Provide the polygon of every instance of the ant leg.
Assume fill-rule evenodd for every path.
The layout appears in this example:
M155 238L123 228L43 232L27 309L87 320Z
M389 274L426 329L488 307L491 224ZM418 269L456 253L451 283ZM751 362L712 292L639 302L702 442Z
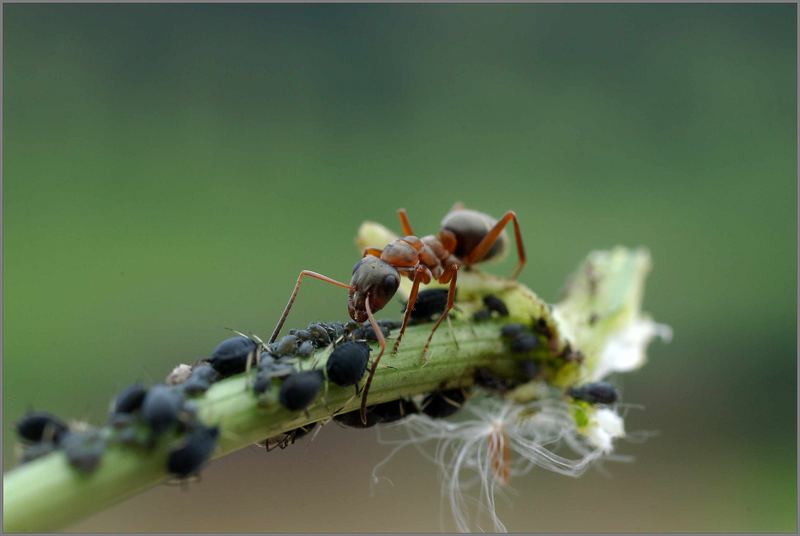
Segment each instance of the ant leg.
M416 269L412 287L401 327L392 351L393 355L397 353L401 341L405 330L408 324L410 317L415 305L419 288L425 269L422 265L418 265Z
M448 302L444 311L434 325L424 346L422 354L423 364L427 363L427 352L433 336L435 332L443 320L448 317L449 312L453 308L457 281L458 265L452 265L448 270L452 273L452 277L450 280L450 286L448 292Z
M284 310L268 342L271 343L275 341L284 323L295 300L303 278L306 276L318 279L346 289L350 290L351 286L315 272L307 270L303 270L298 277L296 285Z
M369 302L369 295L366 296L365 303L365 307L369 321L380 346L380 351L378 355L375 359L370 370L369 375L365 384L361 400L360 415L362 423L366 425L367 421L366 411L367 405L367 397L370 386L380 360L385 351L386 344L381 330L374 318Z
M450 316L448 315L446 321L447 319L448 329L449 333L457 349L460 349L460 346L453 330Z
M516 244L519 259L518 264L512 275L511 279L516 279L526 263L526 257L516 214L514 211L508 211L495 225L473 250L464 260L464 264L469 265L476 263L484 256L495 243L505 227L511 221L513 221Z
M397 212L400 220L403 233L407 236L413 236L414 234L411 227L407 212L404 208L397 209Z

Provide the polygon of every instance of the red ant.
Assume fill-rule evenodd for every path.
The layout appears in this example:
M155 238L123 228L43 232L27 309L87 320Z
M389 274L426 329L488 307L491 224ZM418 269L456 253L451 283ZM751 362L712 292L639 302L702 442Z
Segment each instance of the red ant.
M507 211L499 221L485 214L465 208L458 202L445 217L437 234L420 238L414 235L405 208L398 211L404 237L395 240L382 249L367 248L361 260L355 265L351 281L349 285L312 271L305 270L300 273L296 285L269 341L275 341L290 311L304 277L316 278L349 290L348 309L350 317L357 322L369 320L380 346L380 351L373 363L362 394L361 409L362 421L366 422L366 409L367 395L378 364L385 350L386 342L373 314L383 308L396 293L403 275L411 279L413 283L401 328L391 353L397 352L416 300L420 284L429 284L433 278L442 284L449 283L447 306L432 328L423 351L425 355L434 333L453 307L458 271L461 266L467 267L496 257L504 251L507 245L507 239L503 231L508 222L513 222L518 256L518 264L512 276L515 280L525 264L526 258L516 214L512 211Z

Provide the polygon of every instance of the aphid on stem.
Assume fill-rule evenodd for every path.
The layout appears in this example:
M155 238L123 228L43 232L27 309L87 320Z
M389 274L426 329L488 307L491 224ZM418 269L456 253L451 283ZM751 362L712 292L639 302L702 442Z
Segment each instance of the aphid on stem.
M294 289L269 341L275 342L292 307L304 277L311 277L349 290L348 311L351 318L359 323L369 320L381 350L372 363L362 396L361 411L362 421L366 422L367 397L371 382L386 346L385 338L373 315L390 301L399 287L401 276L409 277L413 283L402 324L391 353L397 352L417 299L420 285L429 283L433 280L449 285L446 307L433 326L422 351L424 359L434 333L453 307L456 289L458 270L462 267L467 268L500 255L508 245L504 229L509 223L513 223L519 261L511 277L515 280L527 261L516 213L508 210L498 221L480 212L466 209L458 202L445 217L437 234L419 237L414 234L405 208L397 210L404 236L393 241L381 249L367 247L362 258L355 266L350 284L343 283L324 275L308 270L301 271Z

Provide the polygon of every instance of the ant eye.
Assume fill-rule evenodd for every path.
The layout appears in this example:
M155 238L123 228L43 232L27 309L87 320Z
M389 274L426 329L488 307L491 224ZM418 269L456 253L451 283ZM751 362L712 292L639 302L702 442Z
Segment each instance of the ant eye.
M364 258L362 258L354 265L352 273L355 274L355 273L364 260Z
M389 289L396 290L399 285L399 281L396 275L386 275L383 280L383 284L384 288Z

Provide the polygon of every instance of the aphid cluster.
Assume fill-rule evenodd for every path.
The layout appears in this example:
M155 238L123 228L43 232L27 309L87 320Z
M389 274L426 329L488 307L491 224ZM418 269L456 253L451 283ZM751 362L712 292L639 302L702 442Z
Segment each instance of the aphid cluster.
M316 400L324 385L325 379L339 386L357 386L366 372L371 350L365 340L375 340L371 326L352 321L347 323L335 322L312 323L306 329L294 329L287 335L271 343L263 345L257 361L257 373L252 387L254 394L269 401L268 393L277 388L277 401L290 411L301 411L306 409ZM314 351L333 345L325 366L325 371L300 366L301 362L312 355ZM392 321L382 321L378 324L383 336L388 337L392 329L397 327L399 323ZM298 438L296 433L292 439Z
M139 384L132 385L123 390L112 403L109 421L112 432L110 441L130 447L152 449L162 437L171 437L178 433L179 438L167 456L167 472L179 478L184 478L197 474L211 455L217 443L218 431L216 427L208 427L197 418L195 406L190 398L203 393L221 375L208 364L202 363L192 368L179 384L157 384L149 388Z
M450 417L462 408L469 394L466 389L451 389L436 391L425 395L391 401L366 407L367 422L363 422L360 415L360 411L353 411L336 415L333 420L348 427L361 428L367 428L380 424L392 423L403 419L409 416L421 413L435 419Z

